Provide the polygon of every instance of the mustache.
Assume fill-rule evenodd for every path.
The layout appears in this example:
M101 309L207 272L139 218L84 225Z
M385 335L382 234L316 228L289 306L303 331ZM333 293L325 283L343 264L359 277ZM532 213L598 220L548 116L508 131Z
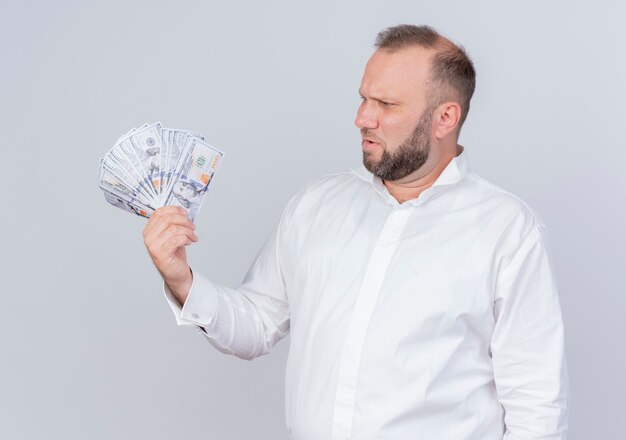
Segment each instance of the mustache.
M382 140L375 135L370 132L369 130L364 128L364 129L359 130L361 131L362 138L367 139L374 142L378 143L382 143Z

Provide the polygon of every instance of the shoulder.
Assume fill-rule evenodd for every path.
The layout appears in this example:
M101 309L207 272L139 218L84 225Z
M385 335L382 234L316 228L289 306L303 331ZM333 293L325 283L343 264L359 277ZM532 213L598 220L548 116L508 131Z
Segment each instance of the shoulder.
M516 226L527 232L533 229L541 229L546 227L537 211L528 204L524 199L510 191L484 178L473 172L469 172L466 180L466 184L478 200L488 209L505 223L510 223L509 226Z
M466 184L470 186L472 194L476 194L483 206L481 213L485 216L489 216L488 224L492 227L495 249L496 253L503 255L510 255L518 252L534 243L541 241L547 242L548 231L544 222L536 210L531 207L528 203L519 196L508 190L474 173L469 173Z
M351 197L355 191L363 190L365 182L353 172L348 171L330 174L327 174L310 181L299 191L293 196L288 205L292 207L301 209L306 207L315 206L319 208Z
M343 171L345 172L334 173L321 176L309 182L303 187L302 192L308 196L315 196L324 193L336 191L338 192L342 191L363 181L356 174L350 171Z
M306 224L309 220L323 213L338 213L343 208L349 205L349 201L362 197L367 187L367 182L351 171L323 175L308 182L289 200L283 212L282 221L287 225L306 220Z

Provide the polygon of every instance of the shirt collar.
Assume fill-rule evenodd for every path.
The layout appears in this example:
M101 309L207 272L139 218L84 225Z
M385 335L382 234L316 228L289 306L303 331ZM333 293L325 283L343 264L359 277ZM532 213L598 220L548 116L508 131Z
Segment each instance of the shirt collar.
M422 203L426 198L430 198L434 194L461 181L468 174L467 153L462 145L457 145L457 154L448 164L433 184L433 185L422 192L419 197L407 201L406 203L417 204ZM351 169L352 173L372 185L374 189L384 197L388 201L392 203L398 204L397 200L389 193L381 178L373 175L362 165L359 167Z

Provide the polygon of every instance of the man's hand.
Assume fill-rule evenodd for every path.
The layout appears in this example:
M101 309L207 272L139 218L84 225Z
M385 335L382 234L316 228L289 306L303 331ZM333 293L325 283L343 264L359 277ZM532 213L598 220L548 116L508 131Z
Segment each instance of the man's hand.
M192 284L192 277L191 270L187 262L185 247L199 240L194 232L195 226L189 219L186 212L183 208L172 206L157 208L150 218L143 231L144 243L157 269L165 282L172 292L183 305L186 299Z

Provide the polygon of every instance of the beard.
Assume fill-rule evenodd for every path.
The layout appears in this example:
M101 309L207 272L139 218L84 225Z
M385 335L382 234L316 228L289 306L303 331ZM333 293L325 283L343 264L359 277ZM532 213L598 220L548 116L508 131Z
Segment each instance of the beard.
M363 152L363 164L368 171L384 180L391 181L396 181L409 175L424 165L430 155L431 143L430 136L433 111L428 107L423 113L410 136L403 142L398 147L395 152L391 153L384 148L381 158L377 161L373 158L372 152ZM363 128L362 135L366 136L367 130Z

